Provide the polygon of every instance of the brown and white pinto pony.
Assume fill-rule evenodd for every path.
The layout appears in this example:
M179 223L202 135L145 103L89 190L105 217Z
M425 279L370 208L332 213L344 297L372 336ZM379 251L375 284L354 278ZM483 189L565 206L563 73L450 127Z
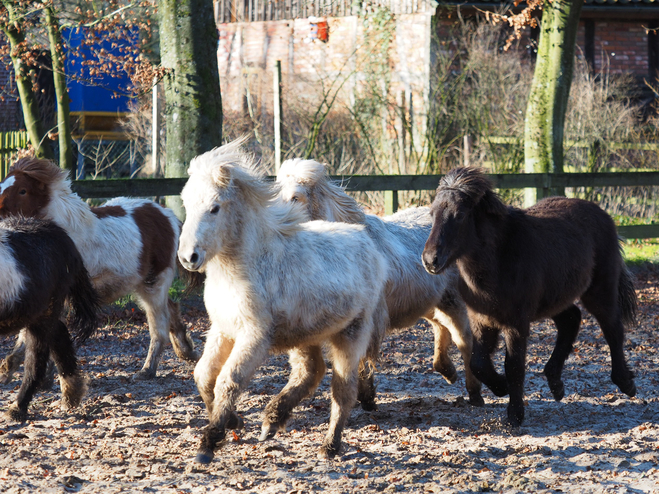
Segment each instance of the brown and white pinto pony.
M149 379L155 377L160 357L169 336L175 352L179 358L195 362L198 358L180 316L178 304L169 299L168 292L176 273L177 265L176 255L181 224L173 212L149 200L120 197L114 199L99 207L91 207L73 192L66 172L47 160L23 157L13 165L4 181L0 183L0 216L20 215L51 220L66 231L80 252L93 284L103 304L110 303L133 292L146 313L151 339L146 361L142 369L133 376L137 379ZM0 367L8 380L20 364L21 343L20 338L13 352Z

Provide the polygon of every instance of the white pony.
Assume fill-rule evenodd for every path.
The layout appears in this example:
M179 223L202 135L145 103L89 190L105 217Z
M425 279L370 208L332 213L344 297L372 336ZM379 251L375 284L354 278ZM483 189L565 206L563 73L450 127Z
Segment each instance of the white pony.
M145 365L133 378L146 379L155 377L159 360L167 340L171 340L175 353L181 358L192 361L199 359L180 317L178 304L168 298L168 291L176 273L176 253L181 224L172 211L146 199L116 198L99 207L91 207L71 190L71 184L66 172L50 161L25 157L14 164L5 180L0 185L0 216L20 215L50 220L66 231L76 246L103 304L110 303L133 292L146 313L151 339ZM22 332L13 353L8 356L0 368L7 382L22 360Z
M186 269L206 272L204 299L211 323L204 350L194 372L195 382L206 405L210 421L204 432L196 461L205 464L212 460L216 444L225 437L225 429L236 425L234 406L240 394L269 352L289 351L292 369L289 383L266 407L260 440L267 439L284 427L294 407L316 389L325 371L321 345L327 343L332 363L332 403L329 430L321 448L321 455L332 456L339 452L343 427L356 400L359 362L365 356L376 357L386 324L386 306L383 295L387 264L362 226L322 222L307 222L302 208L276 200L277 191L272 182L266 182L251 158L242 152L240 139L192 159L189 170L190 177L182 192L187 218L183 226L178 258Z
M439 276L428 275L421 261L421 255L432 226L428 208L411 208L382 219L374 215L365 215L355 200L345 193L344 189L330 181L325 166L313 160L294 159L283 162L276 179L281 186L280 196L285 201L298 203L304 206L311 220L338 221L363 225L389 263L389 274L386 295L391 330L407 328L415 324L419 318L426 318L431 324L435 333L434 369L440 373L452 384L457 378L457 372L448 355L448 347L453 339L462 354L465 366L466 386L471 404L480 406L484 403L480 392L481 384L471 372L470 363L472 348L472 335L469 324L466 307L458 292L458 271L453 267ZM369 401L362 400L362 406L369 406Z

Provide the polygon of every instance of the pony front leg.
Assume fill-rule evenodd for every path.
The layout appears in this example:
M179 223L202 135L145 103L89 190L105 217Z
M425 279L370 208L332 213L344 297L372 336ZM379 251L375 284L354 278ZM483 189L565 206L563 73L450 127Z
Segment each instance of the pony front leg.
M495 395L500 397L508 394L508 386L506 377L499 374L496 370L492 361L492 355L498 342L499 330L491 327L475 326L474 329L473 349L470 364L471 369L476 378L486 385Z
M217 378L220 373L234 346L234 340L221 333L214 325L208 333L207 338L202 355L196 365L194 371L194 379L198 390L205 404L209 417L211 416L213 409L213 404L215 396L214 391Z
M224 440L229 423L234 415L235 405L240 395L247 385L257 368L267 356L270 346L267 341L260 339L252 339L248 337L254 335L245 329L246 337L237 340L218 376L213 389L214 396L211 407L209 407L209 423L204 431L195 461L202 464L208 464L213 459L215 448ZM197 366L204 362L205 351Z
M507 411L508 422L514 427L518 427L522 424L524 417L524 405L523 401L524 393L525 365L529 328L528 323L525 327L517 328L508 328L504 334L506 347L505 367L505 371L509 394L509 403Z
M572 351L574 342L578 334L582 317L580 309L576 305L572 305L565 310L552 318L557 328L557 337L555 346L550 358L544 369L544 373L553 396L556 401L561 401L565 395L564 384L561 377L564 363Z

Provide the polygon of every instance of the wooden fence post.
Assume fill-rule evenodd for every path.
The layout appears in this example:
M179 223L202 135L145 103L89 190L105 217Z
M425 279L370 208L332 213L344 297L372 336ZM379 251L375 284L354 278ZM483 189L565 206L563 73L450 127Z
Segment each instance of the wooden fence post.
M388 190L384 191L385 209L385 215L392 215L397 211L398 207L398 190Z
M275 64L275 68L273 76L274 109L274 138L275 172L279 171L281 164L281 126L282 104L281 69L281 61L277 60Z

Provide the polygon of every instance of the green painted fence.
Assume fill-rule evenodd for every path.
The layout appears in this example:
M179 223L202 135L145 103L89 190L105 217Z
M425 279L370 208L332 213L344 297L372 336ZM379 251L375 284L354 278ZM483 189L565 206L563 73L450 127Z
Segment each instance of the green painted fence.
M514 174L492 174L488 176L496 188L503 189L536 188L544 192L552 187L594 187L617 186L659 186L659 172L612 172L607 173ZM108 198L123 195L144 197L178 195L186 182L187 178L174 178L170 179L119 179L74 181L73 188L81 197L93 198ZM392 204L397 203L397 192L405 190L435 190L442 175L383 175L381 176L335 176L331 178L344 182L348 191L384 191L389 194ZM659 237L659 224L647 225L619 226L620 235L630 238L652 238Z
M8 168L10 167L13 161L15 152L21 149L26 149L29 141L27 132L23 131L13 131L9 132L0 132L0 180L4 179L7 173Z

